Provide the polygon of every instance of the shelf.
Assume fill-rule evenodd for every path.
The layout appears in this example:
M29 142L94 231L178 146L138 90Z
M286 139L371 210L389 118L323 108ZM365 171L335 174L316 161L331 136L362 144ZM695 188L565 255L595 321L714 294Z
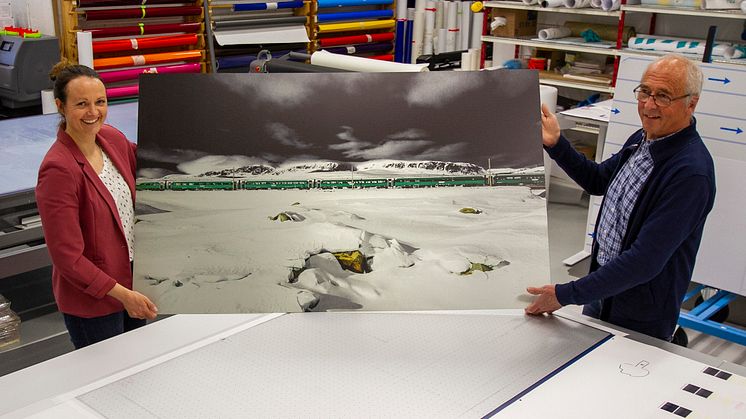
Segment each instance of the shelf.
M485 1L483 3L484 7L526 10L531 10L543 12L550 12L570 14L589 15L605 16L618 18L621 14L619 10L610 12L604 11L600 9L590 8L584 8L576 9L563 7L551 8L544 8L539 6L527 5L518 1Z
M662 14L695 16L700 17L705 17L728 18L746 20L746 14L739 9L725 10L707 10L691 7L663 7L656 5L622 5L620 10L627 12L657 13Z
M599 92L613 94L614 90L614 87L601 83L586 82L575 80L567 79L555 73L546 71L539 71L540 81L541 84L572 88Z
M483 36L480 39L485 42L492 42L504 44L509 44L548 49L581 52L603 55L614 56L620 55L620 51L613 48L605 48L591 47L546 41L535 40L527 38L511 38L505 37Z

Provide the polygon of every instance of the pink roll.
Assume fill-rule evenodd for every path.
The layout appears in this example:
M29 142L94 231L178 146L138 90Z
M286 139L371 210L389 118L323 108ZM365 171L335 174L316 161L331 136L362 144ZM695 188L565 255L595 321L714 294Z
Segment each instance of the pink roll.
M139 92L139 85L130 85L132 86L127 86L108 88L106 90L107 98L112 99L126 97L138 96Z
M120 81L137 79L140 74L147 73L156 73L160 74L177 73L199 73L201 70L201 63L188 63L188 64L161 66L123 70L118 70L105 72L103 71L99 73L101 78L104 83L111 83Z

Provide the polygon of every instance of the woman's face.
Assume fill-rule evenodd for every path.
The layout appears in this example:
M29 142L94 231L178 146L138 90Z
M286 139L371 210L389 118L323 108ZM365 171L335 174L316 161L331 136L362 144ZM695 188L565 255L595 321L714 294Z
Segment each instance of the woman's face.
M85 76L81 76L69 81L66 88L67 98L64 104L57 98L56 102L59 112L64 116L66 125L65 131L73 138L81 139L97 135L105 120L108 112L106 93L104 85L99 79Z

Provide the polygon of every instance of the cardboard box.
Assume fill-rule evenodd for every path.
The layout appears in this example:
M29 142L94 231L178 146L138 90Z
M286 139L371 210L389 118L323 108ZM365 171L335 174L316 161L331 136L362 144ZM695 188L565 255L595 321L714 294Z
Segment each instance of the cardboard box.
M507 21L506 25L498 27L490 32L492 36L503 37L532 36L537 36L537 12L528 10L506 10L493 8L493 18L498 17L504 17Z

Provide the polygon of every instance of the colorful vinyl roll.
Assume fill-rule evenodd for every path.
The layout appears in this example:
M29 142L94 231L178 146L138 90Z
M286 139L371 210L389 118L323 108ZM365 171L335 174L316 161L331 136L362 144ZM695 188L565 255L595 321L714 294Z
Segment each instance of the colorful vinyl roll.
M394 60L394 55L392 54L386 54L382 55L378 55L367 57L370 59L381 61L386 61L393 62Z
M187 51L180 51L129 56L105 58L94 59L94 69L99 70L111 68L135 66L139 66L169 62L184 61L192 61L199 60L203 57L200 50L191 50Z
M127 86L107 88L106 91L107 97L110 99L138 96L139 92L139 85L130 85L132 86Z
M258 18L236 20L216 21L214 23L214 27L216 30L237 29L264 26L271 26L290 25L305 24L307 19L305 16L290 16L286 17Z
M349 12L331 13L317 14L317 22L351 21L367 19L392 18L394 13L393 10L371 10L367 11L359 11Z
M93 42L93 53L99 53L121 51L128 51L144 49L162 48L167 47L193 45L198 42L198 34L187 34L185 35L173 35L139 38L121 39L117 40L97 41Z
M617 39L618 29L618 25L602 24L583 22L565 22L564 26L570 29L573 37L582 37L581 33L588 29L593 30L601 39L609 41L614 41ZM635 28L631 26L625 26L622 33L622 39L624 43L628 42L629 38L635 36Z
M128 26L88 29L92 34L93 38L124 36L152 34L173 33L179 32L190 33L198 33L201 29L202 23L176 23L174 24L143 24Z
M329 52L339 54L345 54L350 55L352 54L369 53L386 51L390 51L394 46L389 42L384 42L382 43L378 43L364 44L344 46L325 48L323 49Z
M318 24L318 29L319 33L323 33L340 32L361 30L384 29L394 28L395 24L395 20L391 19L389 20L367 21L343 23Z
M272 10L280 9L284 9L295 8L303 7L303 1L284 1L280 2L255 3L237 4L233 4L233 10L237 12L242 11Z
M393 0L318 0L318 8L342 7L355 6L378 5L388 5L393 4Z
M330 47L335 46L357 44L390 41L394 39L394 33L389 32L387 33L383 33L365 34L349 36L323 38L319 39L319 45L322 47Z
M679 0L675 2L676 7L687 7L700 8L702 5L702 0ZM671 6L675 3L670 0L642 0L641 4L653 5L658 6Z
M395 36L396 41L395 50L395 62L404 62L404 44L406 36L406 29L407 19L397 19L396 23Z
M202 8L197 6L161 7L146 7L144 6L140 8L120 9L96 10L89 10L85 12L86 20L124 19L140 19L154 17L189 16L199 16L202 12Z
M630 38L627 46L632 49L657 51L664 52L672 52L686 54L692 54L703 55L705 50L706 41L702 39L694 39L667 37L648 35L642 35ZM724 56L728 57L728 52L732 51L732 44L717 42L713 44L712 55L717 56Z
M138 78L140 74L147 73L169 74L174 73L197 73L201 72L201 63L188 63L188 64L161 66L146 68L130 69L126 70L104 71L99 73L101 80L105 83L111 83L128 80L133 80Z
M138 6L154 4L161 4L174 3L174 0L76 0L75 2L78 8L98 7L125 6ZM190 3L185 1L184 3Z

